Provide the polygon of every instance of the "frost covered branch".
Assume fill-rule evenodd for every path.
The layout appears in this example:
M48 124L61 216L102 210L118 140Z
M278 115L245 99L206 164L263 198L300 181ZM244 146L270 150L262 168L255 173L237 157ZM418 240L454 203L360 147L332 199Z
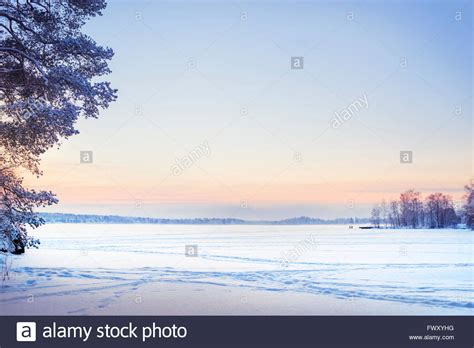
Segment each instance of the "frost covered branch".
M35 212L36 208L54 204L58 201L51 192L30 190L24 187L22 178L17 175L22 167L38 177L43 173L39 170L40 156L63 140L79 132L75 127L78 118L97 118L101 108L107 108L116 98L116 92L107 81L100 81L96 79L109 73L108 62L114 55L110 48L100 46L91 38L80 31L82 27L91 17L99 16L106 5L105 0L72 0L56 1L34 0L0 0L0 250L18 253L23 252L25 247L37 246L38 242L27 235L27 227L35 228L44 223Z

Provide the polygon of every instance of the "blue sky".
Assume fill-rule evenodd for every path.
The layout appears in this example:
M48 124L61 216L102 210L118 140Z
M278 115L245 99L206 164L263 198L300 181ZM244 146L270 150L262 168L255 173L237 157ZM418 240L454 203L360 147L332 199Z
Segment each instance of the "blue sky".
M29 180L30 185L47 188L57 192L62 203L53 211L177 217L214 216L232 216L248 218L283 218L302 214L323 217L366 215L372 203L382 198L391 199L404 189L415 188L423 192L442 191L459 198L472 173L472 5L470 1L359 1L253 2L216 2L111 1L103 16L93 19L85 29L99 43L112 47L116 53L111 65L112 73L108 78L119 91L119 100L101 114L100 120L82 120L79 126L81 134L46 155L43 162L45 174L39 181ZM191 154L201 143L209 146L211 155L194 158L191 166L178 175L171 174L173 164ZM335 115L365 96L368 107L360 107L337 129L330 127ZM79 164L79 151L94 151L94 164ZM413 164L399 164L401 150L413 151ZM290 57L304 57L304 70L290 69Z

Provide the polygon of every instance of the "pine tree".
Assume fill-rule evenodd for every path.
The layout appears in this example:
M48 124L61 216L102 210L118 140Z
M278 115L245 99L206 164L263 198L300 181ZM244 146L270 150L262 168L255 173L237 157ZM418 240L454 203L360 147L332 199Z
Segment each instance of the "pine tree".
M113 57L113 50L96 45L93 39L79 31L87 20L100 14L106 5L105 0L66 0L62 1L0 0L0 250L21 253L25 247L37 245L38 241L27 235L27 226L35 228L44 222L34 213L34 208L53 204L57 202L52 192L39 192L25 188L19 175L20 169L26 169L38 177L42 174L39 168L40 156L62 140L78 133L75 124L80 117L97 117L101 108L107 108L116 98L116 92L108 82L96 80L101 76L110 73L107 62Z

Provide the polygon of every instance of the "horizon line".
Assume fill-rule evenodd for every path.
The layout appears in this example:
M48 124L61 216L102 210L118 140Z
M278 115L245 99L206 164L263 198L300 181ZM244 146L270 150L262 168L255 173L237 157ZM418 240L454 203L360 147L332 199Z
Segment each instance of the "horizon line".
M259 223L272 224L298 222L302 223L307 222L308 224L326 222L332 223L337 222L357 223L358 222L369 222L370 218L368 217L360 217L356 216L352 217L339 217L330 219L326 219L317 217L311 217L302 215L279 219L274 220L270 219L257 219L253 220L230 217L204 217L182 218L163 218L153 217L116 215L84 214L65 213L45 212L39 212L41 217L47 219L46 223L54 223L54 217L58 218L57 222L61 222L60 218L77 218L81 217L86 219L97 218L122 219L127 220L131 223L137 221L142 222L159 224L165 222L169 223L190 221L191 222L215 222L219 220L244 224L261 224Z

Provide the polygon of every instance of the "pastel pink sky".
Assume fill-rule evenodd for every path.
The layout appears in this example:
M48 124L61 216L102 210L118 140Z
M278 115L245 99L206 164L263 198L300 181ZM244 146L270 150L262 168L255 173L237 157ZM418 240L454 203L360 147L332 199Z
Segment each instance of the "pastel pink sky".
M211 216L234 216L250 218L283 218L302 214L323 217L367 215L373 202L396 198L402 190L413 188L425 193L440 191L459 199L472 175L472 28L468 2L419 3L415 6L398 2L361 6L322 2L265 4L258 2L246 3L247 20L241 21L242 9L225 3L192 3L111 1L103 17L93 19L86 29L95 40L114 49L116 54L111 64L112 74L106 78L119 90L119 99L96 120L81 120L78 125L81 134L65 142L59 150L53 149L43 157L43 178L26 178L29 186L53 190L62 202L49 211L180 217ZM201 156L178 175L173 174L173 166L203 144L209 145L209 155ZM332 128L335 113L340 113L361 98L367 98L368 107L359 107L339 128ZM304 56L304 70L290 70L291 56ZM94 164L79 164L80 151L94 151ZM404 150L413 151L413 164L401 164L399 153ZM455 21L453 15L461 9L465 15L463 21ZM354 12L357 20L347 21L348 10ZM136 20L138 10L143 16Z

